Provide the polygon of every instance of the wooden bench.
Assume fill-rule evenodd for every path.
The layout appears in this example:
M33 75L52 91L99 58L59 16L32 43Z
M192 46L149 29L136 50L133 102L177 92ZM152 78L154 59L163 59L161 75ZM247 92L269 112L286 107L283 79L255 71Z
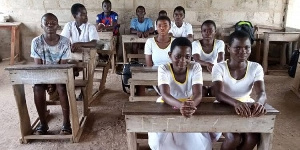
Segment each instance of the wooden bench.
M63 64L59 65L25 65L11 66L4 69L9 71L10 79L12 85L19 114L21 134L21 143L27 143L31 139L69 139L73 142L78 142L82 133L88 115L86 110L79 119L75 95L74 82L73 69L74 65L68 64ZM26 103L25 93L24 88L24 84L66 84L66 86L68 93L69 102L71 118L72 134L70 135L33 135L33 132L39 122L38 117L32 125L31 123ZM84 109L88 109L84 102L83 104Z
M185 133L190 132L224 132L247 133L261 133L261 140L257 150L271 150L272 146L273 132L275 123L275 119L279 112L271 106L267 104L265 106L267 110L266 115L260 117L244 118L237 115L236 114L232 106L219 103L202 103L191 118L187 119L182 116L179 111L166 104L151 102L125 102L122 112L125 116L127 137L128 150L137 150L137 138L136 133L141 132L181 132Z
M290 42L290 48L296 49L298 48L297 45L298 42L300 37L300 32L265 32L264 35L264 43L263 60L263 68L265 73L269 72L268 71L268 61L269 45L271 41L284 42ZM281 64L285 64L286 59L285 54L285 49L281 51L281 58L280 60Z
M130 35L122 35L122 40L123 56L123 60L124 64L128 62L128 59L137 58L145 58L144 54L127 54L127 49L126 51L125 44L128 43L146 43L146 42L148 38L141 38L137 37L137 35L132 34ZM150 35L149 38L154 37L154 35Z
M138 85L158 85L157 80L158 79L157 72L158 67L154 66L155 67L131 67L132 77L133 78L129 79L130 89L130 94L129 101L157 101L155 100L159 97L157 96L135 96L135 86ZM203 79L203 84L206 85L210 85L212 81L212 78L210 73L204 71L203 73L202 71Z
M118 38L114 36L113 37L113 32L98 32L99 38L101 40L106 40L110 41L110 50L112 53L112 54L109 58L112 71L113 72L115 72L116 62L116 43L117 45L115 38ZM104 52L100 50L99 49L98 53L103 53L101 54L106 53Z

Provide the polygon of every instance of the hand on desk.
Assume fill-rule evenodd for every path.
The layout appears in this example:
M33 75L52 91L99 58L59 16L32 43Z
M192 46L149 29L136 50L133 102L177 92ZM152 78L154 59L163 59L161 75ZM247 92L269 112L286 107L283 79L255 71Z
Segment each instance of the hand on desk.
M187 118L189 118L194 114L197 109L194 105L194 101L188 100L184 102L183 102L181 106L180 111L183 116Z
M137 36L140 38L144 37L143 36L143 32L137 31Z
M213 64L208 62L207 66L207 70L211 73L212 71L212 69L214 65Z
M237 114L247 118L250 117L258 117L263 115L266 114L266 110L264 106L263 105L263 104L257 102L249 104L241 102L238 101L236 105L234 106L235 108L235 110Z
M73 43L71 46L71 52L79 52L82 46L81 43Z

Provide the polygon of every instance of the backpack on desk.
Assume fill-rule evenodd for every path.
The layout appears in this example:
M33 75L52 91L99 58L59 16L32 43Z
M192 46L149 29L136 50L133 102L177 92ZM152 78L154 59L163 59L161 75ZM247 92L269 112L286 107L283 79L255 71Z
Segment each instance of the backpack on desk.
M121 75L122 83L122 87L124 92L128 94L130 93L126 90L128 89L129 91L130 85L129 86L128 81L131 77L132 79L132 74L130 68L132 66L140 67L144 67L145 65L136 61L132 61L128 63L123 65L123 69L122 72L118 73L117 74Z
M252 23L248 21L240 21L236 23L234 27L235 27L235 31L243 31L249 34L251 43L252 45L255 40L254 31L254 29Z

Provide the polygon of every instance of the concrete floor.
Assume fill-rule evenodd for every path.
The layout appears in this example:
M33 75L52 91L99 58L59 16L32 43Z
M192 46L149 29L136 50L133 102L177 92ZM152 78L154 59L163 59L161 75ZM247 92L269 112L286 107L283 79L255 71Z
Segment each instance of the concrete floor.
M9 82L8 72L3 70L8 65L8 61L0 62L0 98L1 128L0 133L1 137L0 144L0 149L6 150L11 149L29 150L42 149L49 150L47 149L59 150L63 149L72 150L90 149L101 150L126 150L127 148L124 116L121 115L121 110L125 101L128 101L128 95L123 92L121 86L121 81L120 76L113 74L109 75L104 95L92 103L91 112L88 119L88 123L81 138L80 143L71 143L65 140L52 140L42 141L36 140L32 141L28 144L20 144L19 140L20 136L19 121L17 110L13 94L12 88ZM300 149L300 117L297 115L300 115L300 100L294 93L290 91L291 83L293 82L292 78L285 76L266 76L265 80L268 99L268 103L280 111L281 113L276 119L276 124L274 133L273 148L275 150L296 150ZM55 107L50 107L51 111L49 126L50 126L50 132L55 133L59 133L62 123L61 107ZM33 95L31 85L26 85L26 95L28 107L31 117L31 121L37 117L36 110L33 101Z

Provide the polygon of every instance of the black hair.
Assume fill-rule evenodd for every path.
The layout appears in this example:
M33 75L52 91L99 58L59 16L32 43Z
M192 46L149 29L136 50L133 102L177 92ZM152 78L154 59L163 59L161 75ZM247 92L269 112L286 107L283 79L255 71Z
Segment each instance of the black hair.
M166 14L168 13L164 10L162 10L159 12L159 16L162 14Z
M250 42L251 42L249 34L243 31L234 31L231 35L230 33L229 40L229 46L231 46L232 42L233 44L234 39L247 38L248 38Z
M55 17L58 22L58 18L52 13L48 13L44 14L41 18L41 23L43 19L44 18L50 16L54 17L54 19Z
M157 24L157 22L161 20L166 20L170 23L168 24L171 25L171 21L169 17L167 16L159 16L156 21L156 26Z
M201 26L201 30L202 28L203 25L212 24L215 28L216 30L216 23L212 20L207 20L203 22Z
M72 5L71 10L72 15L77 15L79 11L80 8L85 8L85 6L79 3L76 3Z
M178 6L175 8L173 13L176 11L183 11L184 15L185 14L185 10L182 6Z
M179 37L175 39L174 39L171 44L170 54L171 53L172 53L176 46L187 46L191 48L192 50L192 45L190 41L191 40L189 40L185 37Z
M111 1L109 0L103 0L102 5L102 7L104 3L109 3L111 6Z
M143 6L138 6L136 9L136 13L138 9L144 9L145 12L145 7Z

